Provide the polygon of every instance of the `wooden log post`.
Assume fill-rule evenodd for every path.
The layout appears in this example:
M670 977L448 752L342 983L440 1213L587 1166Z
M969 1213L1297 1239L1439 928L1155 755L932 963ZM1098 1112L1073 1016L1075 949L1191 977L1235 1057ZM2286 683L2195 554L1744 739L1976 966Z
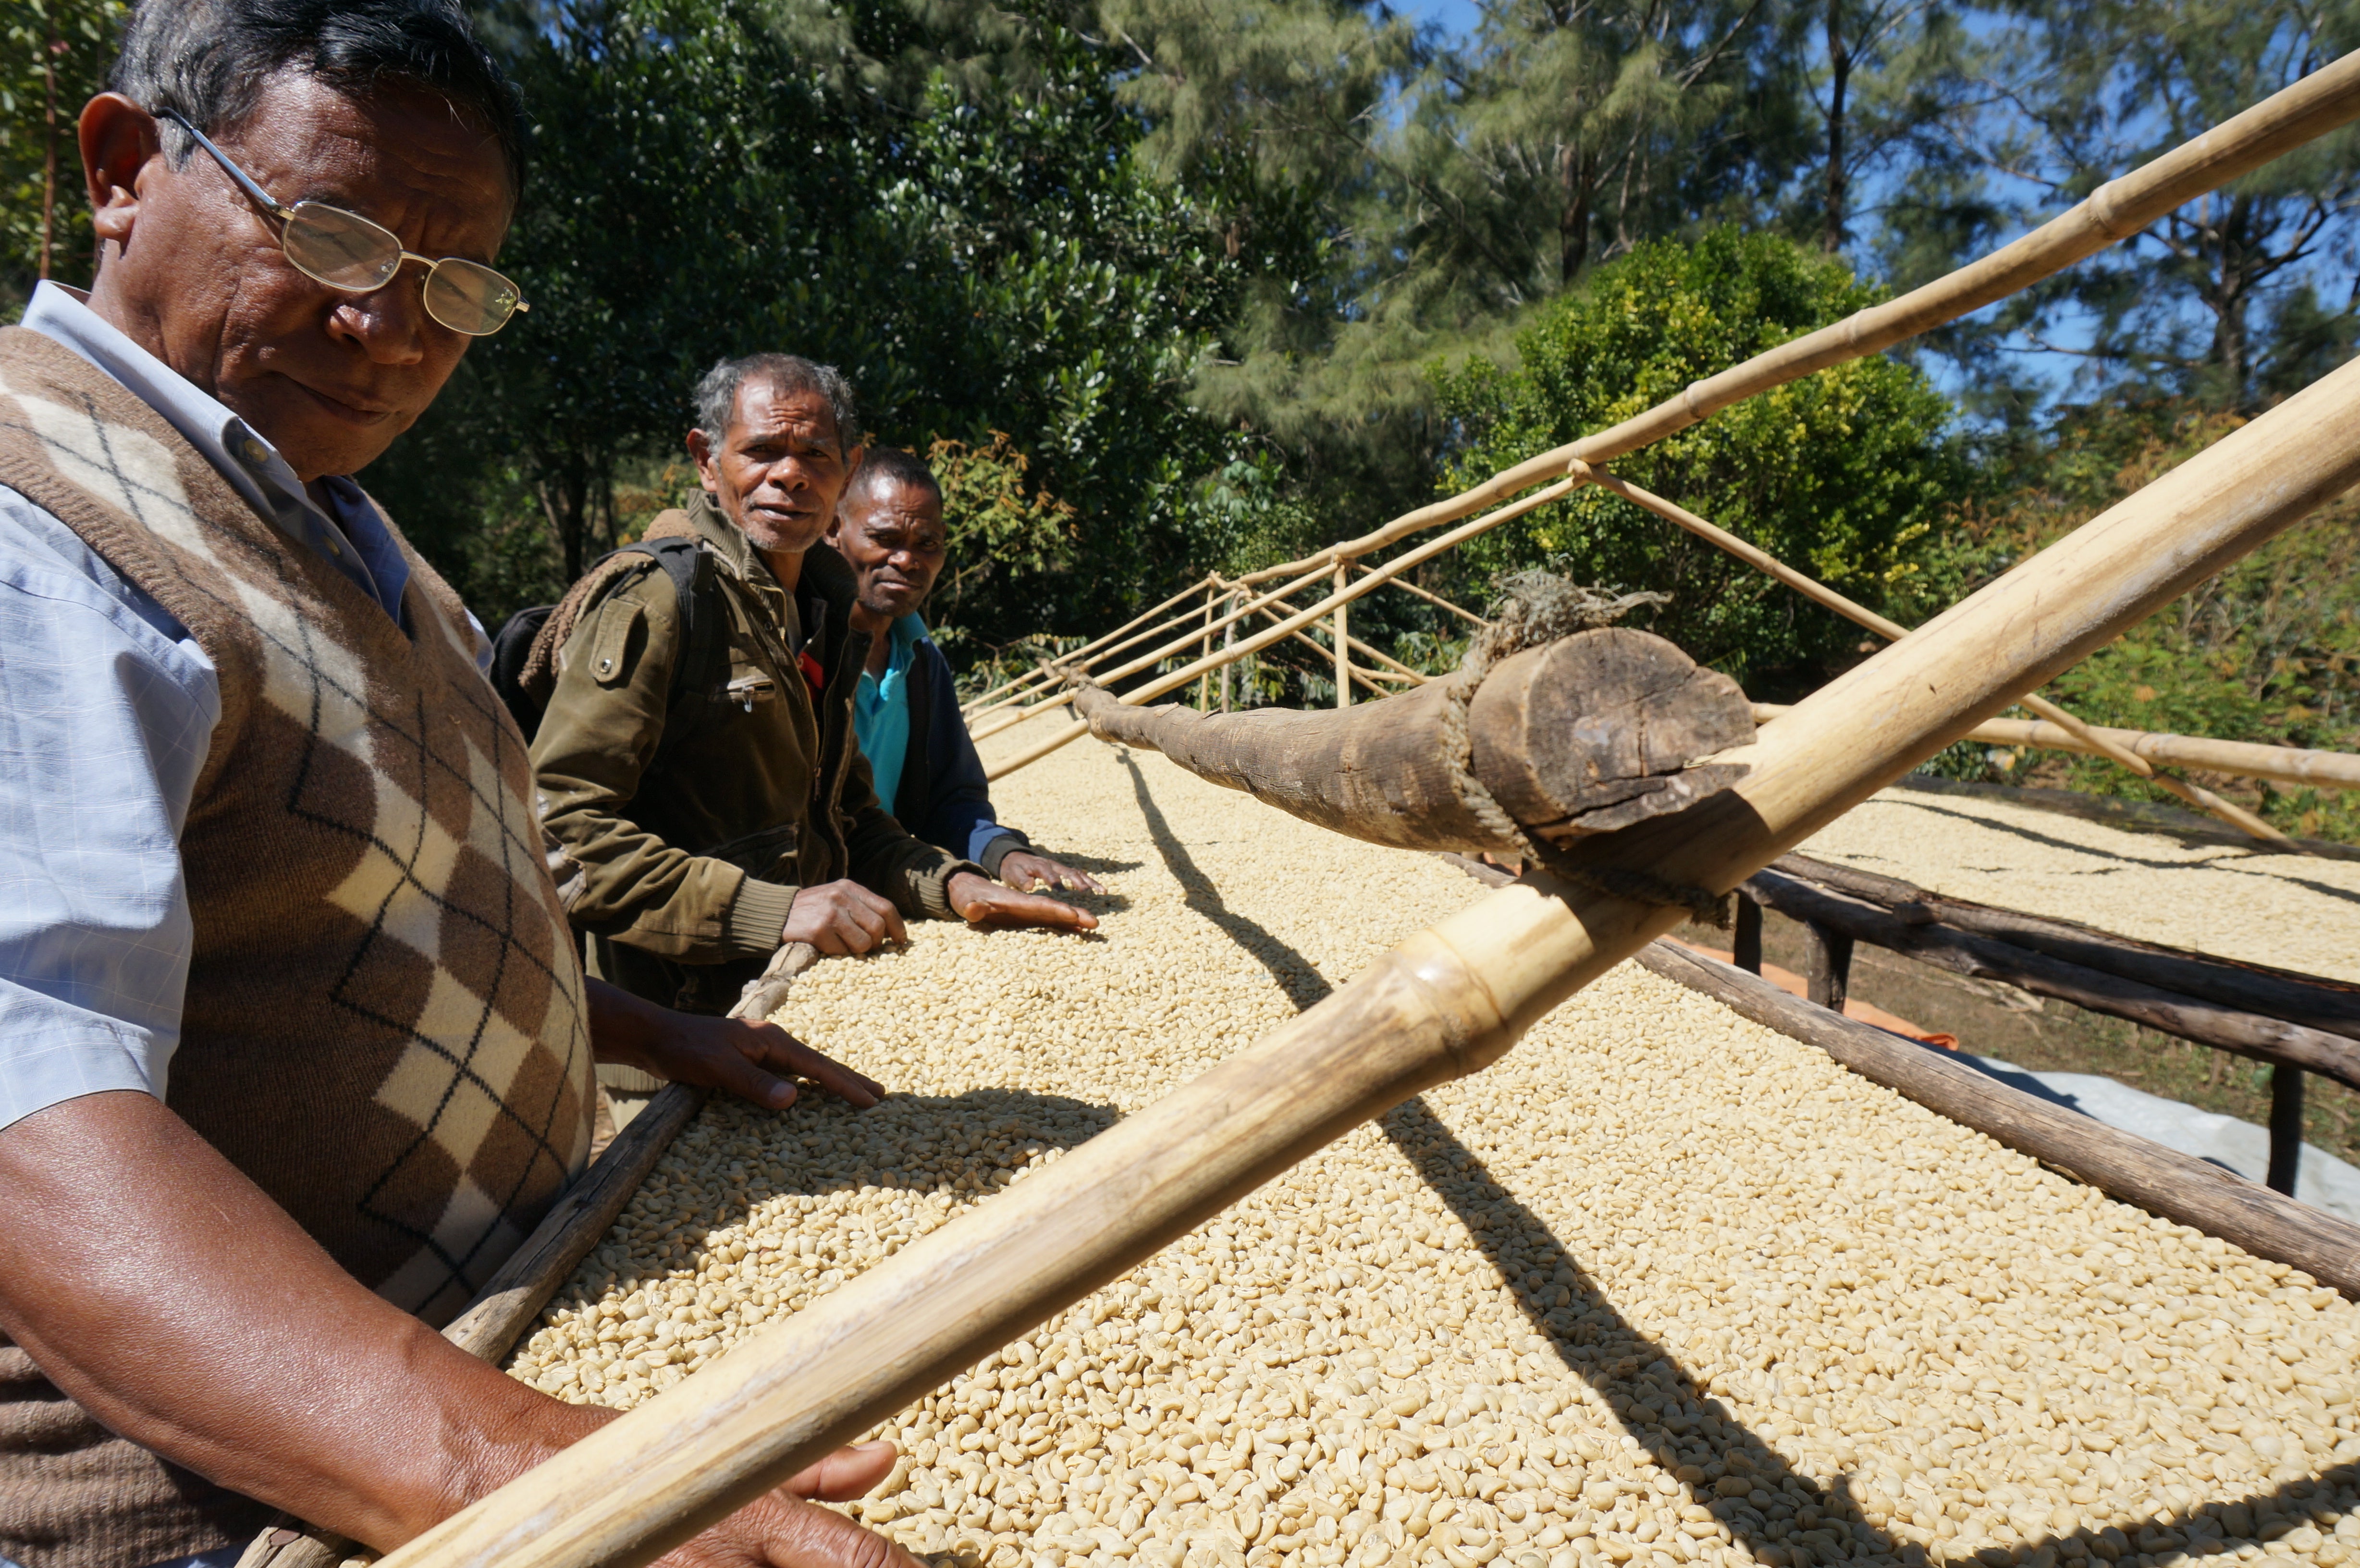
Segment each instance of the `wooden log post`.
M1732 940L1734 966L1759 976L1763 968L1763 912L1761 905L1747 894L1741 892L1735 896L1734 928Z
M2270 1017L2249 1013L2096 970L1934 921L1913 922L1875 905L1765 869L1744 884L1754 898L1795 919L1972 977L1999 980L2026 990L2267 1062L2319 1072L2360 1089L2360 1042Z
M1855 944L1852 936L1817 920L1805 922L1807 999L1841 1015L1848 996L1849 975Z
M1681 809L1743 775L1743 765L1692 763L1752 738L1751 707L1729 678L1699 667L1669 641L1631 628L1601 627L1512 656L1490 670L1467 708L1465 750L1473 776L1523 830L1561 842ZM1263 709L1229 717L1200 715L1180 706L1129 707L1094 685L1080 690L1076 708L1100 739L1160 751L1187 771L1345 834L1389 846L1519 855L1525 849L1461 794L1448 756L1453 683L1437 681L1341 712Z
M1972 595L1925 628L1848 670L1762 730L1745 754L1748 774L1681 812L1574 842L1566 852L1583 883L1532 876L1418 933L1268 1037L901 1251L382 1559L384 1568L638 1568L1125 1271L1262 1183L1414 1094L1491 1064L1546 1012L1680 922L1686 909L1602 890L1618 872L1725 892L2071 663L2309 515L2360 478L2360 361L2353 362L2252 421ZM2344 1290L2360 1289L2360 1226L2308 1230L2332 1238L2300 1266ZM2214 1172L2211 1192L2233 1192L2236 1178Z
M2271 1071L2271 1103L2268 1124L2269 1144L2266 1185L2274 1191L2291 1196L2295 1192L2304 1135L2304 1073L2300 1068L2281 1062Z

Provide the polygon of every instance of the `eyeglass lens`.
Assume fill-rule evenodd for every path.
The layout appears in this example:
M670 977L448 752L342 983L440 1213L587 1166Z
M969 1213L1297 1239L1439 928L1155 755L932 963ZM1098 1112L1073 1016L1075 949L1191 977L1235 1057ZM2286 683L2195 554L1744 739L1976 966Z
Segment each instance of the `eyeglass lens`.
M403 251L396 235L366 219L324 204L304 201L288 212L282 244L290 260L307 275L333 288L357 293L383 287L399 268ZM519 291L503 274L455 256L433 264L424 288L424 303L430 314L448 328L470 335L488 335L506 324L518 308Z

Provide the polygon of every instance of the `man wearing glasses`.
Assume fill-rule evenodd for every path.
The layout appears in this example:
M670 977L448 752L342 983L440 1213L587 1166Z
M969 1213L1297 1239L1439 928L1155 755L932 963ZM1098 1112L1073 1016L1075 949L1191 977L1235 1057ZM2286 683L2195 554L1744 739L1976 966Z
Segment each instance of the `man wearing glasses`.
M552 1399L468 1357L437 1335L586 1162L594 1055L784 1106L799 1073L864 1104L880 1091L773 1029L672 1016L583 977L545 856L522 740L480 673L481 631L350 479L427 408L468 344L524 308L495 264L519 191L517 106L455 0L146 0L132 12L114 85L79 121L102 260L87 299L45 285L0 351L0 1561L32 1568L226 1567L269 1509L281 1508L382 1552L410 1539L612 1418ZM881 1444L836 1456L676 1551L666 1562L750 1567L910 1561L802 1496L858 1496L892 1460Z

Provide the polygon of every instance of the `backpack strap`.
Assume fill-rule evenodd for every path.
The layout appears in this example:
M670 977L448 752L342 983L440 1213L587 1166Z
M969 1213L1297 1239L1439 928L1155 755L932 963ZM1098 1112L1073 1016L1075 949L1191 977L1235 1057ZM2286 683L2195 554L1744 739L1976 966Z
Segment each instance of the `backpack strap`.
M694 537L665 537L622 546L614 555L635 552L651 557L672 582L683 634L683 647L671 683L665 724L655 755L660 759L701 728L725 701L728 670L727 609L722 603L716 565L709 550Z

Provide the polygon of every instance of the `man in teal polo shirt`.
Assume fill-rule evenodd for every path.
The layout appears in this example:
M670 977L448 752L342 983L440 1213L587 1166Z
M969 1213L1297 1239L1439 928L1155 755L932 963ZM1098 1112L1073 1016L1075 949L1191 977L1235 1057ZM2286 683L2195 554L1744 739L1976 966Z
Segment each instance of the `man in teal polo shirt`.
M850 624L873 638L853 705L857 739L871 767L877 795L912 834L982 866L988 874L1020 890L1103 891L1091 876L1037 853L1025 834L997 821L978 755L963 722L949 666L916 613L945 562L947 545L940 486L923 460L904 451L872 448L839 501L828 540L853 569L858 586Z

